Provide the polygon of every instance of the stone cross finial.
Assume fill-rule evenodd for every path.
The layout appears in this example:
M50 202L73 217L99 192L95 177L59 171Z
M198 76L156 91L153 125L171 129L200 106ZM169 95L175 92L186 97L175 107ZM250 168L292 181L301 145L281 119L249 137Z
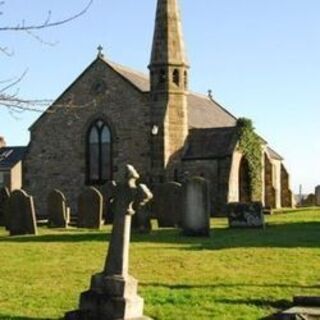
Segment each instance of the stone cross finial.
M125 183L115 184L112 191L114 202L114 208L115 214L111 239L108 253L105 265L104 272L107 275L117 275L125 278L128 274L129 244L130 242L131 218L139 206L143 206L152 198L152 194L146 185L140 184L137 185L137 180L139 179L139 175L132 165L126 165Z
M100 44L97 48L98 52L98 57L104 57L103 50L103 48Z
M96 320L100 319L119 320L152 320L143 315L143 309L144 301L137 293L138 281L128 274L128 263L131 221L132 216L139 207L144 205L152 198L152 194L146 186L142 184L137 184L137 179L139 179L139 175L132 165L127 165L126 169L124 182L118 184L113 182L108 185L110 195L113 199L115 212L112 234L110 242L108 254L103 272L93 275L91 279L90 289L81 293L79 306L78 310L73 311L66 313L64 320Z

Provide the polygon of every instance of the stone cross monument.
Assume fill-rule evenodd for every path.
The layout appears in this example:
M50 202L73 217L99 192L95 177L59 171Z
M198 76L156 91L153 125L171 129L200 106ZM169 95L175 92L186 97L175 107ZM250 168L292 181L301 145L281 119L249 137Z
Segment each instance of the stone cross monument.
M128 274L131 219L138 207L143 206L152 198L152 194L146 186L142 184L135 184L140 175L131 165L127 165L126 168L125 182L121 184L114 184L113 191L115 214L112 235L104 269L101 273L96 274L92 276L90 289L80 295L80 301L79 310L73 311L66 314L65 319L68 320L145 320L149 319L143 315L143 299L137 295L137 280Z

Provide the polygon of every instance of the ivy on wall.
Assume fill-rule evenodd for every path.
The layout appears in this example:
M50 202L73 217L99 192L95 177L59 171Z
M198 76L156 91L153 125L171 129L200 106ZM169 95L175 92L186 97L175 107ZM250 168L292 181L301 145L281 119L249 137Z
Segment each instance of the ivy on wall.
M262 141L260 137L255 133L255 129L251 120L246 118L239 118L237 122L238 133L239 137L239 150L248 161L250 182L251 201L261 201L262 187Z

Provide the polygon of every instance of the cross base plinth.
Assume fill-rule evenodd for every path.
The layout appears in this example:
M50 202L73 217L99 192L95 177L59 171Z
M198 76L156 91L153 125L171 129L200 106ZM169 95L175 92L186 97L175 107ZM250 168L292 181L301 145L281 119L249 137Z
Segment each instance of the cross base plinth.
M93 275L91 279L91 285L89 290L81 293L80 298L79 310L66 313L65 320L151 320L150 318L143 316L143 311L144 301L141 297L137 295L137 280L130 276L126 277L118 276L109 276L102 273Z
M69 312L65 315L65 319L68 320L106 320L113 319L115 318L110 318L87 312L81 311L77 310L79 311L75 311ZM127 319L129 318L123 319L125 318L119 318L115 320L151 320L153 319L143 316L141 317L137 318L133 318Z

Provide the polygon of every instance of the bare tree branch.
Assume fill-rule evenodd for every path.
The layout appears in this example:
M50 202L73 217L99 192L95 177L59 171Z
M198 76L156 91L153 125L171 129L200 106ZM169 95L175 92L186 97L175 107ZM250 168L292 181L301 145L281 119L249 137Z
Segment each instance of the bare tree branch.
M15 26L8 26L0 27L0 31L22 31L39 30L41 29L55 27L72 21L83 15L88 11L92 4L94 0L89 0L89 2L85 8L79 12L72 16L68 17L68 18L55 21L51 21L52 15L51 11L49 11L47 16L44 22L39 24L27 24L23 21ZM1 5L3 5L4 1L3 0L0 4Z
M0 52L10 57L14 55L14 51L12 49L10 52L9 48L5 47L0 47Z
M57 41L53 42L50 42L43 39L43 38L36 34L31 30L25 30L27 34L37 41L41 44L54 47L58 42Z
M42 112L50 113L55 112L60 108L64 108L64 112L72 111L77 118L76 110L90 106L95 105L96 103L95 99L84 105L78 105L74 103L74 99L71 97L67 102L59 103L54 103L54 108L48 108L54 101L47 99L24 99L20 97L18 85L27 74L27 69L20 77L6 80L0 80L0 107L4 107L8 109L10 114L15 117L15 114L19 114L25 111ZM52 21L52 12L49 11L44 22L37 24L29 24L23 21L15 26L6 26L0 27L0 31L22 31L42 44L53 46L55 43L48 42L34 32L38 30L62 25L72 21L85 14L89 9L94 1L95 0L87 0L88 4L80 11L72 16L64 19ZM0 52L8 56L14 55L14 51L4 46L0 46ZM4 5L5 1L0 0L0 7ZM0 16L4 14L0 9Z

